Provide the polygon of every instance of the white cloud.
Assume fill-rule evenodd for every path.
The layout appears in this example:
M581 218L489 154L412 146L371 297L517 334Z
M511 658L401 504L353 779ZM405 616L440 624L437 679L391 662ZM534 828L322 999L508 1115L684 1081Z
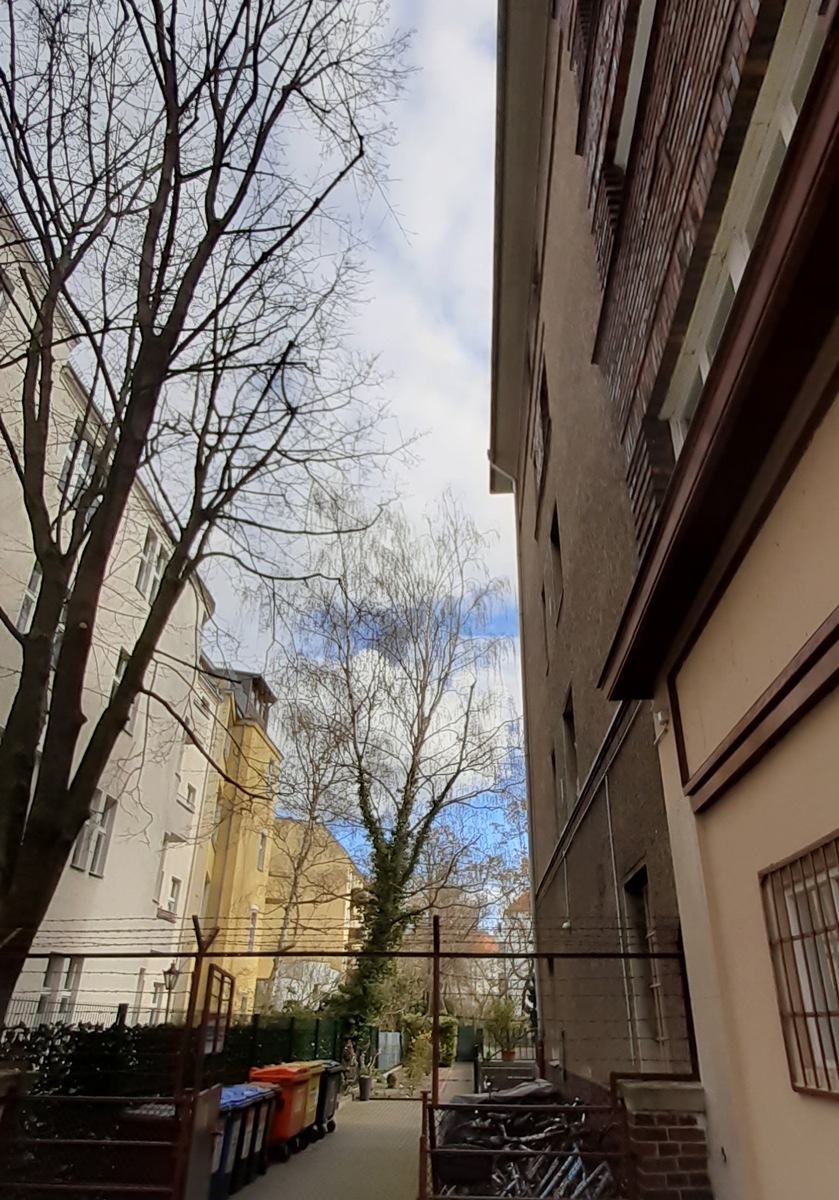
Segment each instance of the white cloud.
M405 233L382 205L369 216L376 229L368 262L371 273L370 301L358 317L357 330L363 348L380 355L381 369L390 376L387 395L404 431L425 433L418 450L421 461L406 477L406 503L421 508L451 486L482 528L496 528L501 535L491 557L491 570L514 579L514 532L511 500L489 495L487 449L489 438L489 356L491 304L495 95L495 25L493 9L483 0L401 0L392 7L395 24L415 28L409 59L416 68L393 115L398 140L390 158L391 186L387 194Z

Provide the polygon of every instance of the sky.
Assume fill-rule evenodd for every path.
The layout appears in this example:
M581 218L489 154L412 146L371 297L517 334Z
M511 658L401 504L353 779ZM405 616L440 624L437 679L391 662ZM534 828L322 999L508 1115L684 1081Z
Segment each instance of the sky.
M386 195L394 214L374 205L368 238L369 299L355 320L359 341L366 351L378 355L391 407L404 434L420 433L416 464L406 469L400 492L408 510L419 512L450 488L481 529L498 534L489 552L489 570L510 580L511 596L515 574L514 516L511 497L490 495L488 457L494 171L496 5L478 0L392 0L394 25L413 32L407 59L412 70L403 93L390 114L396 128L396 142L389 155L390 184ZM495 631L516 638L518 629L515 604L496 617ZM505 685L518 698L518 669L514 662L505 674Z

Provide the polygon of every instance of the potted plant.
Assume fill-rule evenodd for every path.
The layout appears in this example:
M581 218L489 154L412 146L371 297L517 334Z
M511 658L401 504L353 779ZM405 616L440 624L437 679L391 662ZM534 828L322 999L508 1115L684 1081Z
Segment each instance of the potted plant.
M515 1057L515 1046L525 1034L527 1028L525 1020L518 1014L513 999L506 995L494 998L484 1020L484 1029L489 1038L500 1047L502 1061L513 1061Z
M373 1073L377 1054L373 1054L367 1050L361 1050L358 1056L358 1070L359 1100L366 1101L370 1099L373 1080Z

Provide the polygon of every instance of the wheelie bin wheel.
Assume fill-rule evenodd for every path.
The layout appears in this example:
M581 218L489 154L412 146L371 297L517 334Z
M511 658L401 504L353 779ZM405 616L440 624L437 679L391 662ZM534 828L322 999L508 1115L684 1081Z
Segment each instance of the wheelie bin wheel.
M330 1133L334 1132L336 1128L336 1123L334 1119L330 1119L327 1123L326 1128L327 1132Z
M282 1142L276 1148L276 1157L281 1162L286 1162L290 1159L291 1151L289 1144L285 1142Z

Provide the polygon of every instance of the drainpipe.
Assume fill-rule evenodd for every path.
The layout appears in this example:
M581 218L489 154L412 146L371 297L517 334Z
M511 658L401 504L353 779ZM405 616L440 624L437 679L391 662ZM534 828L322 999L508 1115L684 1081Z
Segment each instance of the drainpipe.
M536 882L532 849L532 833L533 827L531 801L532 797L529 748L525 731L523 750L526 773L526 800L529 844L528 851L530 910L532 935L535 946L537 924L535 908L536 890ZM527 709L527 690L523 667L524 637L521 600L522 591L521 582L520 557L517 549L518 587L517 602L521 661L522 699L524 730L528 728ZM538 1024L537 1031L537 1055L539 1045L543 1048L545 1039L543 993L542 984L537 960L531 960L535 985ZM490 467L510 482L515 500L518 490L517 479L494 462L488 450L487 456ZM544 1050L542 1056L544 1061Z
M614 891L620 949L622 954L626 954L626 940L621 911L611 807L607 772L604 778L604 787ZM627 959L623 957L622 961L628 1037L630 1049L640 1068L640 1053L636 1053L636 1043Z

